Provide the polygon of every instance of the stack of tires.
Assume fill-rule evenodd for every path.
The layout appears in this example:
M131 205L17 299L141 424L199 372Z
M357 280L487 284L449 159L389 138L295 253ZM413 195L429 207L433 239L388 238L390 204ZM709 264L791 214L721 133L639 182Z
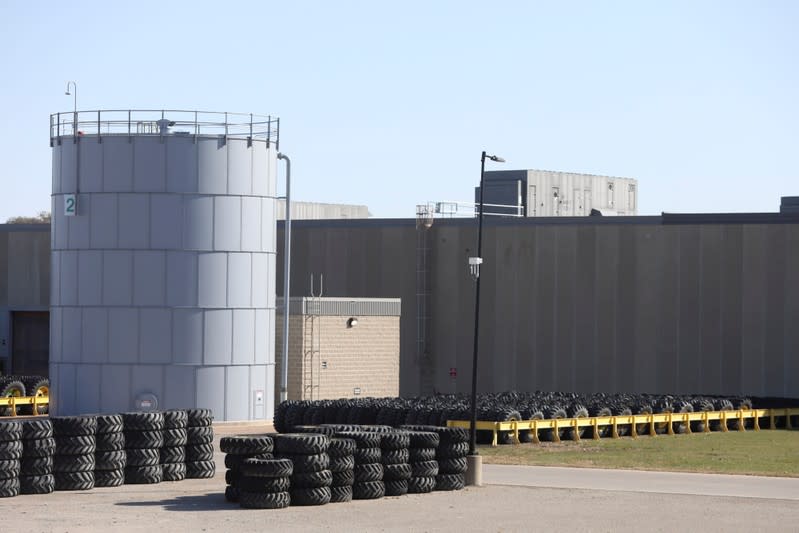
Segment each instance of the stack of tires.
M47 494L53 492L55 487L55 480L53 474L53 455L55 451L55 440L53 436L52 422L48 419L30 419L22 421L22 457L20 461L20 494Z
M188 416L185 410L168 410L164 412L163 445L160 450L159 461L162 471L163 481L180 481L186 478L186 457L187 433Z
M240 506L244 508L269 509L275 509L286 508L292 503L290 494L288 490L290 486L290 477L293 473L293 463L288 459L253 457L244 460L241 467L241 474L238 495Z
M65 416L49 417L52 423L55 442L55 450L53 458L53 472L56 491L75 490L88 490L93 488L95 484L94 470L95 462L97 420L94 415L84 416Z
M383 480L384 469L382 463L381 434L368 431L342 431L335 434L337 438L353 439L356 443L354 472L354 482L352 487L353 499L375 499L382 498L385 494L385 486Z
M213 414L210 409L186 409L187 417L186 471L186 478L193 479L199 479L212 478L215 474L215 468L213 442L214 435L212 426Z
M467 430L462 428L440 428L436 429L440 438L440 442L436 452L436 457L439 467L439 471L436 477L436 491L462 490L465 485L465 475L467 468L467 457L469 449L469 434Z
M0 424L0 497L12 497L17 496L20 492L20 478L21 466L20 459L23 453L22 432L22 426L20 422L16 421L2 421Z
M385 488L385 496L401 496L407 494L409 489L409 480L412 475L409 457L410 437L407 431L393 431L381 434L381 460L383 467L383 480Z
M330 460L328 453L330 438L323 434L301 433L273 434L275 454L277 458L292 460L293 472L290 477L290 496L291 504L301 506L323 505L329 503L331 499L332 473L329 468Z
M225 497L228 502L239 502L239 494L242 489L248 492L286 492L288 488L288 479L286 479L286 486L280 490L266 490L266 484L261 482L265 478L272 479L272 476L258 476L254 479L247 479L242 472L243 462L248 458L272 459L273 443L271 437L263 435L264 436L236 436L222 437L220 441L220 450L226 454L224 462L227 469L225 476L226 484ZM251 489L263 489L261 490L249 490ZM278 482L268 482L273 484Z
M346 438L340 438L332 437L330 441L328 452L330 460L330 471L332 472L331 503L337 503L348 502L353 499L353 493L355 458L354 456L357 446L354 440Z
M436 484L436 477L439 472L439 466L436 460L436 453L440 440L438 433L427 431L421 431L407 430L410 439L409 460L411 471L411 476L408 481L408 492L413 494L428 493L434 491Z
M126 455L125 484L153 484L160 483L163 478L163 472L160 462L160 451L164 443L163 431L164 425L164 414L160 412L130 412L122 413Z
M106 415L96 415L97 424L95 458L95 487L114 487L123 485L125 481L125 469L127 465L127 456L125 448L123 417L118 414L110 414Z

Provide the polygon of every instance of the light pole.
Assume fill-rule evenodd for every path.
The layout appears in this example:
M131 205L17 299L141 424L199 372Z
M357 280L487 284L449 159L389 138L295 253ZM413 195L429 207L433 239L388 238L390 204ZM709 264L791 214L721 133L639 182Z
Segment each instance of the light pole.
M284 225L284 275L283 279L284 289L284 309L282 357L281 361L280 402L287 401L288 357L289 331L289 298L290 264L291 206L290 194L291 166L290 158L282 153L278 153L277 158L286 161L286 193Z
M65 95L73 95L73 129L74 127L73 135L77 134L78 119L77 116L77 86L75 81L68 81L66 86ZM70 84L73 88L72 93L70 93Z
M483 150L481 158L480 193L479 203L477 256L469 258L470 273L476 282L474 335L472 371L469 451L467 477L467 484L481 486L481 459L476 450L477 377L478 369L478 353L480 294L480 266L482 262L482 235L484 200L483 193L484 170L486 158L494 162L505 163L504 159L495 155L488 155Z

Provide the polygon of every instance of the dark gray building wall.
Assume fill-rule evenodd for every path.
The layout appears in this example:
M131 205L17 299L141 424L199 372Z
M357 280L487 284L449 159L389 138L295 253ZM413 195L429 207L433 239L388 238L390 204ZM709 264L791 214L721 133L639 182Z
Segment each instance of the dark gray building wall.
M581 392L617 392L739 394L799 397L799 329L791 326L799 321L799 219L774 217L714 217L683 223L671 217L641 217L588 221L584 219L486 220L484 228L478 389L482 390L567 390ZM415 227L412 221L301 222L293 226L292 296L308 295L310 273L325 275L325 296L399 297L404 301L401 328L401 390L404 396L434 392L422 389L425 371L433 371L433 390L440 392L466 392L470 389L474 311L474 285L466 266L468 256L475 255L476 231L474 220L438 220L430 228L432 298L431 360L427 366L416 356ZM278 291L283 276L278 268Z

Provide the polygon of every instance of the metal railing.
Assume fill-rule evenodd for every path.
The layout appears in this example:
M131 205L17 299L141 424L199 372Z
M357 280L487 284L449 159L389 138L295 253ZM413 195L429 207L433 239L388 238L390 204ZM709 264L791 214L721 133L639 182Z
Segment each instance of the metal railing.
M155 136L174 135L193 136L195 139L200 136L210 136L264 140L268 147L272 142L279 150L279 118L270 116L238 113L179 110L97 110L89 111L60 112L50 115L50 146L66 137L77 139L84 136L96 136L99 142L105 136L130 136L150 135Z
M631 438L637 438L639 434L635 425L646 425L646 430L643 434L655 436L658 428L664 428L666 434L674 435L673 424L683 424L686 435L692 433L690 422L702 422L704 433L711 432L711 421L718 422L719 431L728 432L730 424L739 431L745 431L747 423L756 431L760 430L760 419L769 419L769 428L776 429L776 418L785 418L785 428L792 429L791 416L799 416L799 408L781 408L777 409L740 409L732 411L721 411L627 415L514 421L477 421L476 430L493 431L492 447L498 446L498 433L508 431L514 444L520 444L519 431L530 431L532 443L540 443L539 430L550 430L554 442L561 442L559 431L571 429L572 440L577 441L581 440L579 428L593 428L592 439L596 440L600 439L600 427L611 426L610 437L619 438L619 425L628 428ZM470 428L470 421L449 420L446 426Z

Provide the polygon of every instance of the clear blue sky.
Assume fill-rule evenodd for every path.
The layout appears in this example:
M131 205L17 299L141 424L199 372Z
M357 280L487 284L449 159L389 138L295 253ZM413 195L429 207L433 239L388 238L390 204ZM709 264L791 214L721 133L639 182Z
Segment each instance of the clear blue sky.
M66 80L78 81L78 109L174 108L271 114L281 117L281 149L292 157L293 195L296 200L364 204L378 217L413 217L416 203L438 200L469 200L479 179L479 154L484 148L508 159L504 169L535 168L638 178L640 214L683 212L777 211L780 195L799 195L799 1L584 2L352 1L325 2L149 1L124 2L0 0L0 99L2 103L0 219L49 209L51 166L48 132L49 113L72 110L72 98L64 95Z

